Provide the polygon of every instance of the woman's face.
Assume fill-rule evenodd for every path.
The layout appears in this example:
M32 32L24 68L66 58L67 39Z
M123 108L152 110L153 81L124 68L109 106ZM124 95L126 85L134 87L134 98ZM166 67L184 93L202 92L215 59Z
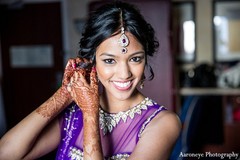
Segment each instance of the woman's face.
M98 47L96 51L96 68L99 79L105 88L106 93L108 98L114 98L120 100L124 100L132 96L137 86L141 80L144 72L145 62L145 53L143 47L137 40L133 35L128 32L124 33L126 34L129 40L129 45L125 48L127 48L127 53L122 53L122 46L120 46L119 41L121 34L116 35L107 39L101 43Z

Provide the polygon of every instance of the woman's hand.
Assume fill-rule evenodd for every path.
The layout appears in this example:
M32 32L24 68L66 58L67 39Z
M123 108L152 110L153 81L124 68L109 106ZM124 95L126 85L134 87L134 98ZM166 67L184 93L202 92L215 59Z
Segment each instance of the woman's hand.
M65 77L64 82L63 80L63 85L66 86L73 100L75 101L82 111L83 115L84 126L83 141L84 159L96 159L94 160L102 159L103 155L102 151L101 144L99 129L99 99L98 88L97 75L95 67L90 68L91 66L91 62L84 60L79 59L75 61L70 61L66 68Z
M99 100L98 87L96 71L95 67L92 68L89 79L88 81L88 74L89 74L87 69L79 67L78 67L73 71L72 75L68 81L67 89L70 93L74 101L76 102L83 112L84 113L89 112L87 113L94 112L98 112L99 104Z
M69 59L65 68L64 73L64 74L62 82L62 86L66 87L67 89L67 87L70 82L70 80L74 73L78 67L82 67L79 65L86 64L90 64L90 62L85 59L79 58L71 58L73 59Z
M99 160L103 159L103 155L101 146L101 142L99 128L99 102L98 85L97 80L96 69L93 67L90 74L89 80L88 82L86 78L87 76L86 70L82 68L78 68L74 71L73 75L70 79L70 81L67 88L74 100L81 109L83 114L84 131L83 136L84 136L83 141L84 159L90 159Z
M96 70L94 67L90 68L91 66L91 62L85 59L79 58L75 58L77 59L70 59L67 64L65 69L64 74L62 85L64 87L68 90L71 96L72 100L74 100L83 111L91 111L98 110L99 104L98 86L97 81Z

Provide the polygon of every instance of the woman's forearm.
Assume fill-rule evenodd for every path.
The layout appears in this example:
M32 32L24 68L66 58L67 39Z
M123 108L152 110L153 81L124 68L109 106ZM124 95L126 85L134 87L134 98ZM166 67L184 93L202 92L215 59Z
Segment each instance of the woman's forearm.
M99 114L97 113L84 113L84 139L83 143L84 157L85 160L92 160L90 159L99 160L103 160L103 156L101 142L100 138L99 125Z
M28 154L34 145L35 141L43 129L50 121L51 120L59 114L70 102L67 92L65 92L64 88L60 88L57 92L39 107L34 111L31 113L20 122L3 136L0 141L0 159L20 159L27 154Z
M71 99L70 95L67 90L66 88L62 87L60 88L59 88L57 92L44 103L39 107L35 110L37 114L41 115L43 118L50 119L50 120L56 116L60 112L68 105L71 103Z

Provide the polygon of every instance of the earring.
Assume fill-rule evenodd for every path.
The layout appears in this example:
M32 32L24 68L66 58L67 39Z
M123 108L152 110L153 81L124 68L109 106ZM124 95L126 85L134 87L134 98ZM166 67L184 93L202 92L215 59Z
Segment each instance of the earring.
M144 80L142 80L140 84L140 89L143 89L144 87Z
M140 89L143 89L144 87L145 75L143 73L140 83Z

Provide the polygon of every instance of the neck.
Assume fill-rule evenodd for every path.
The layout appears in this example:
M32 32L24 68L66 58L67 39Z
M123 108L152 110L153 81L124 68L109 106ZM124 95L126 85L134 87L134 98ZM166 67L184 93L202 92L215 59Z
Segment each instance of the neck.
M104 91L102 95L100 97L100 104L103 110L104 110L110 113L117 113L121 111L125 111L128 110L133 107L140 103L145 98L137 89L136 92L132 94L129 98L122 100L116 98L112 96L110 96Z

